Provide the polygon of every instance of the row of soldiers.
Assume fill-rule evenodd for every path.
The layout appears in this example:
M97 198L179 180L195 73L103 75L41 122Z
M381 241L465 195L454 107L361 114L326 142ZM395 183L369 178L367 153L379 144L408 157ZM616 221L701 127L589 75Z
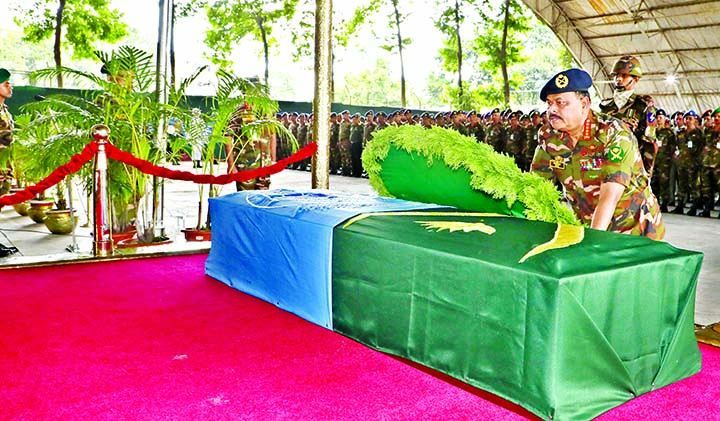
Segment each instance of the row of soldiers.
M693 110L668 115L663 109L657 109L656 142L658 149L652 174L651 185L661 204L661 210L666 212L673 203L677 206L670 213L683 214L686 204L692 204L686 214L693 216L699 215L709 217L716 204L715 197L720 191L720 107L714 110L707 110L700 116Z
M331 127L330 138L330 173L356 177L365 176L361 160L362 150L372 138L374 132L389 126L410 125L415 124L428 128L436 126L452 129L493 146L496 151L512 156L521 169L528 171L537 143L537 130L546 122L544 113L533 111L527 114L520 111L501 110L497 108L485 113L455 111L415 114L408 110L398 110L391 113L368 111L363 115L356 113L351 115L347 110L340 113L331 113L330 118ZM277 118L293 135L301 147L312 141L312 115L299 113L278 113ZM279 139L277 146L277 158L282 159L292 154L289 142ZM309 163L302 162L295 164L294 169L309 169Z
M330 172L334 174L357 177L365 176L361 160L362 150L372 138L373 132L392 125L417 124L427 128L437 126L453 129L478 141L490 144L497 152L504 153L514 158L519 168L529 170L537 143L537 131L546 122L546 113L535 110L527 112L496 109L484 113L455 111L415 114L408 110L399 110L389 113L368 111L363 115L346 111L331 114L330 159ZM676 205L671 213L683 214L686 205L691 205L685 214L708 216L715 206L715 196L720 193L720 108L699 115L694 111L676 112L669 116L662 108L657 110L656 136L657 152L654 163L647 168L651 178L651 186L661 203L661 211L668 212L668 206ZM312 115L299 113L278 113L277 118L295 137L301 147L312 141ZM292 153L288 142L278 141L277 159L288 157ZM294 168L309 170L309 161L296 164Z

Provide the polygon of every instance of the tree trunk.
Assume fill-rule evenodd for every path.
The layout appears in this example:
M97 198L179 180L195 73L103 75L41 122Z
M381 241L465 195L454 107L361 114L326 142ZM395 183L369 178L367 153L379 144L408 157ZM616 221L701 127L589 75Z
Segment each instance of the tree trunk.
M175 38L174 35L176 15L176 6L173 0L171 6L170 29L169 34L170 32L170 86L173 91L175 90L176 82L176 59L174 46L174 42Z
M402 44L402 37L400 29L400 17L398 9L398 0L392 0L394 11L396 30L401 71L401 105L404 109L406 106L406 87L404 71L403 49Z
M459 4L458 0L455 0L455 22L456 26L457 46L458 73L458 84L459 92L458 96L459 101L458 105L462 105L461 102L464 94L463 90L462 69L462 56L463 58L460 30L460 23Z
M265 65L264 84L268 87L269 71L269 48L268 44L266 31L264 27L264 18L261 16L257 16L256 19L261 35L263 45Z
M60 0L56 16L55 36L53 52L54 52L54 57L56 68L59 71L62 67L61 48L61 44L62 24L63 16L66 0ZM57 79L59 89L63 87L63 81L62 74L58 72Z
M502 73L504 86L503 86L505 106L507 107L510 102L510 91L507 58L507 41L510 17L510 0L505 0L504 11L504 17L503 32L500 56L501 69Z

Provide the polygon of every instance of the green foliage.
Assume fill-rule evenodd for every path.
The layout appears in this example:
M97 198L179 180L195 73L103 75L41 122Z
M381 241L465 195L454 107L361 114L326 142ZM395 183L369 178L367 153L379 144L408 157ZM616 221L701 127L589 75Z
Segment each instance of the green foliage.
M392 145L411 154L425 157L430 164L437 159L441 160L451 169L468 171L471 175L470 187L495 199L506 201L509 209L517 200L524 205L526 219L578 225L579 223L573 213L565 206L559 202L560 194L552 183L534 174L523 172L515 165L514 160L506 155L496 153L490 145L478 143L472 138L460 134L453 130L437 127L427 129L417 126L392 126L375 133L373 141L368 143L362 157L363 165L369 176L371 186L382 196L392 196L385 186L381 177L382 165ZM481 209L472 209L476 211L484 211Z
M116 42L127 35L127 25L121 21L122 15L119 11L109 8L110 0L75 0L66 2L62 18L62 46L71 45L74 59L92 58L94 53L96 41ZM58 0L35 0L14 10L15 14L14 20L24 31L24 40L33 43L37 43L55 37Z
M399 89L399 84L397 80L393 80L390 76L389 63L384 59L378 59L374 68L363 71L357 74L346 77L343 81L338 83L335 90L335 99L339 102L349 104L401 105L397 102L388 101L388 92L397 92Z
M272 34L274 25L283 20L289 21L294 15L298 0L216 0L207 6L207 15L211 28L206 32L205 43L213 53L211 57L212 62L226 68L232 65L228 57L238 42L247 36L251 36L255 39L263 43L264 50L267 51L276 41Z

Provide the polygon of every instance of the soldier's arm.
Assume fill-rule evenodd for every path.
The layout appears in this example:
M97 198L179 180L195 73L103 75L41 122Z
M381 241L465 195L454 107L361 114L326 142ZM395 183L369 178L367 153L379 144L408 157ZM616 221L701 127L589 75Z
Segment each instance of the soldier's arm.
M613 182L605 182L601 184L598 204L592 217L591 228L605 231L609 226L618 203L625 189L625 186L619 183Z

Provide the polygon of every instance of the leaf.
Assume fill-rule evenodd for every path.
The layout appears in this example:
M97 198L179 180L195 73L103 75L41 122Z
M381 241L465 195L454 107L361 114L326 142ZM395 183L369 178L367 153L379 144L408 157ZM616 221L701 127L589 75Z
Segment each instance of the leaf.
M519 263L522 263L529 258L549 250L564 248L577 244L583 241L584 237L584 226L578 226L568 225L562 224L558 224L554 237L549 241L532 249L519 260Z
M417 223L424 226L429 230L435 229L437 232L447 230L451 232L459 231L468 232L478 231L490 235L494 234L496 230L495 228L486 224L479 222L444 221L414 221Z

